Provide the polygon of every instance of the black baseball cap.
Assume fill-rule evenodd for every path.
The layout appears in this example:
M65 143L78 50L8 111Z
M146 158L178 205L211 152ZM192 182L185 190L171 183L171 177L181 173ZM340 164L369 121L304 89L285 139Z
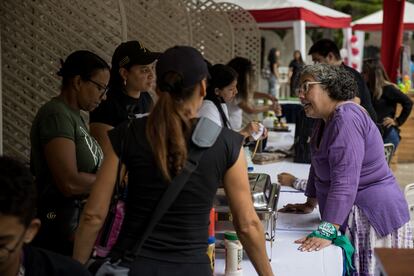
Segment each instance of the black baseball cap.
M157 52L152 52L143 46L139 41L133 40L134 41L129 41L121 43L115 50L112 59L112 67L116 67L120 68L125 67L128 65L133 65L137 64L142 65L147 65L155 61L161 54Z
M183 80L183 87L186 88L193 86L203 79L209 76L208 67L206 62L200 52L194 48L189 46L175 46L168 49L158 58L156 65L156 72L157 78L162 78L164 74L170 72L174 72L178 73L182 76Z

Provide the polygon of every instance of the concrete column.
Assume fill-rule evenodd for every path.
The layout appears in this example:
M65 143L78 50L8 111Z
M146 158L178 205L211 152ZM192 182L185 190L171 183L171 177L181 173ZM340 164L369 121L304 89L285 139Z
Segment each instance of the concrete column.
M306 49L306 24L304 20L293 21L294 41L295 49L293 50L299 50L301 53L303 58L307 56Z

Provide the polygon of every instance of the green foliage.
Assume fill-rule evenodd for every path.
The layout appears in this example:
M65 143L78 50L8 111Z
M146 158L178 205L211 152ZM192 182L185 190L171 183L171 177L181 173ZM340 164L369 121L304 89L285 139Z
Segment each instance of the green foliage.
M351 0L334 0L336 1L328 0L330 1L324 0L314 0L314 2L327 6L334 9L351 15L353 21L365 16L382 9L382 5L383 1L381 0L366 0L362 1L358 0L359 1Z
M351 15L353 21L366 16L375 12L382 9L383 0L334 0L314 0L312 1L334 9ZM323 37L329 38L334 40L339 47L342 44L343 34L341 29L338 29L330 31L324 31L324 29L319 28L307 31L313 41L315 41ZM414 0L407 0L410 2L414 2Z

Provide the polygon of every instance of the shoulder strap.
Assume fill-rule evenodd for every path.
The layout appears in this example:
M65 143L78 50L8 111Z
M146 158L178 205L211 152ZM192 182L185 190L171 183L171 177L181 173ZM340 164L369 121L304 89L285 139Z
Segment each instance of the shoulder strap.
M138 255L144 243L156 225L175 200L188 180L191 175L198 166L200 160L205 150L212 146L217 139L220 133L222 128L207 118L200 118L193 133L187 160L184 167L183 171L173 179L160 199L140 240L138 240L132 250L127 250L122 259L125 262L129 263L134 261Z
M125 129L123 132L123 137L121 137L120 153L118 162L116 179L113 196L113 199L116 200L120 193L121 187L121 180L122 182L121 176L121 172L123 160L125 156L124 155L126 151L128 137L127 137L130 126L133 120L129 120Z

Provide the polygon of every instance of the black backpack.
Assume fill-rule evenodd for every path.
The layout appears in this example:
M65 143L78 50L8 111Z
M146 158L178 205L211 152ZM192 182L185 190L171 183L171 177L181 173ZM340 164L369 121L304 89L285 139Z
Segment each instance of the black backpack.
M305 111L304 112L303 106L296 116L296 123L293 148L294 150L294 157L293 161L296 163L311 163L310 142L314 126L316 125L317 119L310 118L306 117Z

